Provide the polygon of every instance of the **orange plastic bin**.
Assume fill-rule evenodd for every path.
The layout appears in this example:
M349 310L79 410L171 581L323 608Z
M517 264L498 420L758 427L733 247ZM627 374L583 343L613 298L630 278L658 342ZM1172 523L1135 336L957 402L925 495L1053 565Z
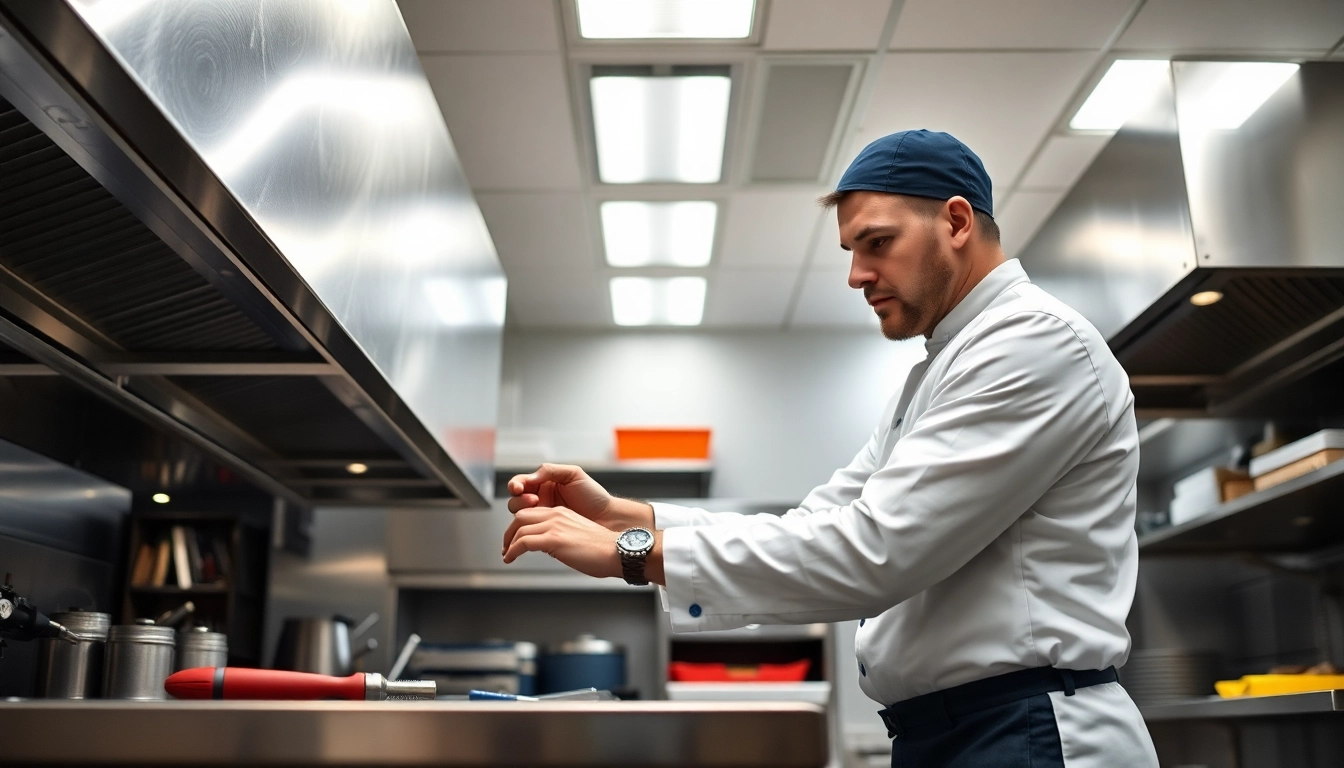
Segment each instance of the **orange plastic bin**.
M626 428L615 428L617 460L675 459L688 460L708 460L711 430L706 428Z

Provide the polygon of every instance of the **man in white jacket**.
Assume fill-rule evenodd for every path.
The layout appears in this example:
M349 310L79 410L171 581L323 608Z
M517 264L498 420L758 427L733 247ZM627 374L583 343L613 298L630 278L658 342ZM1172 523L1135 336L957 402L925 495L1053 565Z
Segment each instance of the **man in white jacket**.
M664 585L674 631L719 630L755 623L804 623L858 619L856 673L893 737L893 766L1109 768L1158 765L1143 719L1115 676L1130 651L1125 622L1133 598L1138 560L1134 524L1138 442L1128 378L1095 328L1076 312L1031 284L1019 263L1004 258L993 219L990 181L976 154L948 134L908 130L879 139L861 152L824 203L838 206L839 240L853 255L848 284L862 292L891 340L925 336L927 355L892 398L872 436L853 461L784 516L718 513L612 497L577 467L549 465L509 482L514 519L503 541L506 563L527 551L543 551L588 575Z

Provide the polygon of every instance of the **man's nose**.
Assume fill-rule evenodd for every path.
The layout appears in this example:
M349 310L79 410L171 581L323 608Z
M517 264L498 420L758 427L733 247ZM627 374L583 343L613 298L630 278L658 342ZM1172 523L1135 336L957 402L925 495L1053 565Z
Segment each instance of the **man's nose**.
M854 289L861 289L864 285L875 282L877 277L874 271L863 264L857 254L851 257L851 266L848 276L848 286Z

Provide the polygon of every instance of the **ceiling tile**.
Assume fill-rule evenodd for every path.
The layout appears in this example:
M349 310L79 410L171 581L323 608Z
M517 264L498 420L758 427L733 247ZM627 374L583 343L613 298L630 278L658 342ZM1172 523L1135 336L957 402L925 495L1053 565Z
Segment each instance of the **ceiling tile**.
M845 272L829 270L810 270L804 277L803 287L791 321L792 327L836 326L853 327L878 327L879 323L871 307L865 302L862 292L851 288L847 285Z
M893 53L886 56L864 124L846 162L867 143L895 131L917 128L946 131L966 143L983 161L996 187L1011 185L1040 140L1053 128L1059 116L1090 69L1094 55L1086 52L1045 53Z
M1096 49L1101 47L1132 5L1132 0L1015 0L1009 5L1000 0L963 0L953 3L942 0L905 0L892 41L892 49L1029 49L1062 48Z
M1014 192L1004 206L999 215L995 217L1001 232L1003 250L1009 258L1017 257L1067 193L1063 190Z
M1019 184L1019 189L1070 189L1109 140L1110 136L1082 135L1057 135L1050 138Z
M836 271L847 272L850 267L851 259L850 253L841 248L839 242L839 234L836 208L830 208L823 213L824 219L813 251L809 268L815 270Z
M440 106L472 189L578 189L580 185L580 166L562 60L558 55L421 55L421 62Z
M1116 45L1116 50L1151 50L1171 52L1285 50L1325 52L1344 35L1344 2L1336 0L1149 0Z
M813 228L822 212L816 203L816 198L825 193L818 188L804 191L776 192L741 192L731 195L725 206L721 219L724 230L718 262L726 267L749 266L770 266L775 267L801 264L805 258Z
M556 52L560 51L558 27L554 3L534 0L397 0L417 52Z
M556 268L570 266L592 269L601 264L589 227L587 201L581 193L540 192L536 193L477 193L476 198L490 231L500 258L506 269L525 268Z
M613 327L607 285L596 270L562 269L508 270L508 314L524 327Z
M890 0L828 0L821 2L814 0L772 0L769 7L763 47L772 50L875 50L891 4Z
M737 270L719 269L710 277L705 313L704 325L709 327L778 326L783 322L789 301L797 279L797 270Z

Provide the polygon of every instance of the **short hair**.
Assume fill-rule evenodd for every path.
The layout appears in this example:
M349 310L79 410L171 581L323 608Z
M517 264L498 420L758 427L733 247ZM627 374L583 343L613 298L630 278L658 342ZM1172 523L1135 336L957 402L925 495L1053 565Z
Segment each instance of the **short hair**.
M946 201L933 198L911 195L896 195L902 198L918 213L931 219L942 207ZM977 228L982 238L990 242L1001 243L1001 232L992 215L974 208ZM835 191L818 198L817 203L827 210L838 206L851 190Z

